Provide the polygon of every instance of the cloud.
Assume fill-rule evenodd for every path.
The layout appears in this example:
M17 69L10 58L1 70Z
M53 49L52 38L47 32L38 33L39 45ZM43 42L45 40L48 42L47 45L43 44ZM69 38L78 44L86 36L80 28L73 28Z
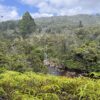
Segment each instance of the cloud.
M24 4L28 4L26 5L34 6L38 4L43 1L45 0L19 0Z
M37 14L38 12L37 16L38 14L39 16L43 14L48 15L58 15L56 16L63 15L68 15L83 14L89 14L100 13L100 0L22 0L20 1L24 4L30 5L28 6L33 6L37 7L38 10Z
M68 7L66 8L71 7L73 7L71 6L75 7L73 6L77 4L79 0L48 0L50 5L54 5L53 6L61 8L62 7Z
M15 20L19 18L19 15L16 8L15 7L11 7L3 5L0 5L0 18L1 16L0 20L2 21L9 20Z
M42 13L31 13L32 17L36 18L43 17L52 17L53 15L54 14Z

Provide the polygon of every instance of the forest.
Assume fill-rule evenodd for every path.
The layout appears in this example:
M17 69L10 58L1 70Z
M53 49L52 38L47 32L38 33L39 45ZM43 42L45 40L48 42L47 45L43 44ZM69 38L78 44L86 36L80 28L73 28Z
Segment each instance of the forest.
M12 20L0 22L0 100L100 100L100 15L83 15L65 16L61 16L46 18L39 18L33 19L29 12L26 12L21 19L16 21Z

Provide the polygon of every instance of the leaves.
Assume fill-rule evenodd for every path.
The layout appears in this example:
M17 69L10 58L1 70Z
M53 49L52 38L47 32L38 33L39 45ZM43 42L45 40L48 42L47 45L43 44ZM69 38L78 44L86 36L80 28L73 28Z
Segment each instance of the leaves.
M7 71L1 74L0 75L0 97L3 96L4 96L8 99L13 100L32 100L70 100L68 99L77 100L87 100L85 99L92 100L100 100L97 98L100 98L100 80L94 80L87 78L82 77L78 78L73 78L62 77L58 77L47 75L47 76L42 74L38 74L31 72L27 72L22 74L22 73L10 71Z
M23 15L22 20L19 21L19 25L20 31L24 39L26 37L28 33L29 34L30 34L36 30L36 25L34 21L34 20L29 13L30 12L27 12Z

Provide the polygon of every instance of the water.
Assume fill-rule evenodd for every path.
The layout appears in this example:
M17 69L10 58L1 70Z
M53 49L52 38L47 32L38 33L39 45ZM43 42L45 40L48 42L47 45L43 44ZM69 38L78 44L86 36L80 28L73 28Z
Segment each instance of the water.
M66 72L67 71L61 70L63 71L60 70L56 67L49 66L48 69L48 74L54 75L57 76L65 76Z
M61 70L56 67L49 66L48 69L48 74L55 75L56 76L60 76L73 77L77 77L82 76L82 73L78 73L74 71L65 70Z

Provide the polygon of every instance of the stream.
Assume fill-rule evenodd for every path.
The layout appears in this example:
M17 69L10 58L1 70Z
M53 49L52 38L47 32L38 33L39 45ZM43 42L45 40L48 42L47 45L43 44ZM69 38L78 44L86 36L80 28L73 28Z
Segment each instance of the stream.
M94 74L89 75L89 72L85 70L75 69L64 68L63 66L53 66L49 65L48 67L47 65L48 73L48 74L56 76L60 76L69 77L71 78L78 77L82 76L91 78L96 79L100 79L100 76L99 75L97 76Z
M59 76L66 76L64 75L65 73L64 72L66 71L60 71L58 68L49 66L48 69L48 74Z
M77 77L82 76L82 73L78 73L74 71L65 70L61 70L56 67L48 66L48 74L55 75L56 76L60 76L73 77Z

